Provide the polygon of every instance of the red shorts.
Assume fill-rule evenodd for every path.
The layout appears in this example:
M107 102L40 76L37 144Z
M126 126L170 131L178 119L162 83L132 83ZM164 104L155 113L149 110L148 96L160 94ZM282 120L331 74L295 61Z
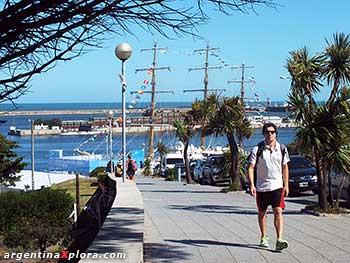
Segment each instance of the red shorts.
M279 207L283 209L285 208L284 197L284 189L280 188L273 191L265 192L257 192L256 199L257 204L259 211L263 211L267 210L268 206L271 205L273 209L274 208Z

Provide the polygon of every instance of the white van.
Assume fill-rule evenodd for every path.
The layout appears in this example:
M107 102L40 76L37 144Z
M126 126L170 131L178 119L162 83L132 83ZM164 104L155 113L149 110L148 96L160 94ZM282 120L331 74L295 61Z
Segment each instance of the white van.
M175 164L183 164L185 163L183 155L179 153L169 153L165 155L164 155L161 161L161 166L167 169L173 169L175 166Z

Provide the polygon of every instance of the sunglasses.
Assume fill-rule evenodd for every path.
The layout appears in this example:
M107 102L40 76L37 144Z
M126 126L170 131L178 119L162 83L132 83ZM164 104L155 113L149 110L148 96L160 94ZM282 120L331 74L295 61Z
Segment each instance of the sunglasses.
M275 131L266 131L265 134L275 134L277 132Z

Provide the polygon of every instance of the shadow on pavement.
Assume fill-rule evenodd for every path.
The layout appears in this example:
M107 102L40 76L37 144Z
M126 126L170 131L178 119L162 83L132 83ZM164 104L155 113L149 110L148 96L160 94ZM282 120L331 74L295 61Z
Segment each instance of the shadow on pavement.
M185 190L140 190L140 192L146 192L163 193L196 193L200 194L207 193L217 194L221 194L219 190L217 191L201 191Z
M281 252L272 249L260 247L259 245L255 244L234 243L228 242L223 242L215 240L204 240L200 239L194 240L181 240L167 239L164 241L168 242L181 243L187 245L202 247L215 246L235 247L252 249L263 250L269 251L275 253L279 253Z
M228 214L257 215L258 213L256 208L248 207L231 206L219 205L197 205L193 206L177 205L170 205L169 208L172 209L182 210L193 211L203 213L211 213ZM285 210L284 209L283 214L293 215L294 214L298 214L296 215L302 214L301 211L297 210ZM268 214L272 214L272 210L268 210Z
M119 246L114 242L115 238L121 239L127 242L139 241L143 239L143 231L133 226L138 225L144 221L139 215L143 215L143 210L136 208L111 208L108 220L106 224L104 224L103 229L99 234L98 239L104 241L98 243L98 246L91 248L89 252L94 253L105 253L109 251L121 251L123 247ZM113 215L118 215L118 217L113 217ZM124 216L119 216L123 214L127 214ZM113 242L109 242L110 239Z
M192 254L185 251L184 247L176 246L158 243L144 243L144 261L147 262L181 262L191 257Z

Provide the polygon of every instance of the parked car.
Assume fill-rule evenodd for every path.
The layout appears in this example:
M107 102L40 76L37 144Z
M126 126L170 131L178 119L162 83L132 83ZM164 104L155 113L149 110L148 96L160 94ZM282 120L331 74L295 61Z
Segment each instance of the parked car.
M197 160L191 159L189 162L191 177L192 175L192 180L194 178L193 175L193 171L196 164Z
M311 190L315 193L317 193L317 189L318 187L317 182L317 178L316 169L308 159L302 156L296 155L292 155L288 164L289 170L289 187L290 193L298 193L307 191Z
M219 183L229 182L229 175L224 174L224 159L223 155L214 155L216 156L211 156L207 158L204 164L202 173L203 177L202 181L203 181L204 184L208 183L212 185Z
M158 175L158 176L160 175L160 171L161 167L160 163L156 163L158 164L154 164L154 166L151 166L152 172L154 175Z
M196 160L195 167L194 165L193 172L193 180L200 183L201 184L203 180L202 169L203 169L203 165L205 161L203 160Z

